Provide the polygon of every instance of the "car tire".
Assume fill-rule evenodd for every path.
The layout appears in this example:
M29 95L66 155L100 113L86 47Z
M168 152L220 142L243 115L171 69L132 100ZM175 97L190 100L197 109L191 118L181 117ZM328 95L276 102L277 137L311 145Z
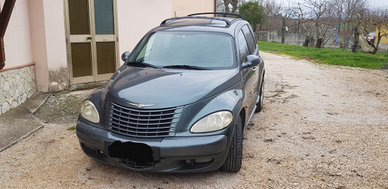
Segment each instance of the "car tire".
M262 80L260 87L259 97L257 98L259 98L259 102L255 105L257 106L256 108L256 112L261 112L263 108L264 92L264 74Z
M221 167L222 172L223 171L230 172L238 172L241 168L242 164L243 144L243 138L242 121L240 116L239 116L236 123L235 128L230 147L227 157L224 163Z

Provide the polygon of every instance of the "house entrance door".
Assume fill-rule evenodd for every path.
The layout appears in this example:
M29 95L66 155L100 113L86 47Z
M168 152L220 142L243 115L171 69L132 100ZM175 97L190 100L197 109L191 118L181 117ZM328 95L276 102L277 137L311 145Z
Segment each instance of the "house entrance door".
M118 67L117 42L117 38L115 30L115 0L66 0L66 6L67 38L68 54L69 66L72 80L72 84L95 81L107 80Z

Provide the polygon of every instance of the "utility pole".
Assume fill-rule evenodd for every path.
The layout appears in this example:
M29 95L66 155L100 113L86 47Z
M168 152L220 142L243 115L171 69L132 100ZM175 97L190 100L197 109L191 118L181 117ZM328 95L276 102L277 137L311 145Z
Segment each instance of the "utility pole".
M300 3L298 3L299 8L298 15L298 35L299 33L300 19L301 14L300 7Z
M281 41L284 45L285 41L285 29L286 31L285 19L286 18L282 17L282 26L283 24L282 29L282 37Z
M298 24L297 33L299 33L299 29L300 21L300 13L298 16Z

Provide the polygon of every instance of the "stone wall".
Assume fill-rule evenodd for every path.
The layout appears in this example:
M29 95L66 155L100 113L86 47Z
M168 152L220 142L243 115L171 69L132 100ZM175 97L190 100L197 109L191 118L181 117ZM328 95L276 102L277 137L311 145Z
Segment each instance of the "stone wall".
M256 39L259 41L267 41L268 39L268 31L257 31L259 32L255 32Z
M262 41L277 42L281 43L281 30L276 30L274 31L264 31L256 32L255 35L257 40ZM296 33L285 32L285 43L287 44L298 45L302 46L305 41L305 35Z
M31 65L15 69L7 70L0 71L0 115L3 114L11 109L15 108L19 105L23 103L29 98L36 92L36 82L35 69L35 65Z
M286 32L285 35L285 43L287 44L298 45L302 46L305 41L305 35L303 34L294 33ZM273 42L271 41L273 41L281 43L282 35L282 31L280 30L276 30L278 31L274 31L268 32L268 37L267 41Z
M272 41L281 43L281 30L278 30L274 31L260 31L255 33L256 39L260 41L267 41L272 42ZM287 32L285 34L285 43L288 44L303 46L304 42L305 42L306 36L303 34ZM351 48L354 40L354 36L349 39L349 35L338 34L337 39L337 49L342 49L348 41L347 48ZM334 33L329 40L327 39L329 36L325 39L324 40L325 47L327 47L334 48L336 44L335 45L336 39L336 34ZM379 47L379 51L382 52L388 52L388 44L382 43L380 43ZM315 44L315 40L311 40L313 41L310 41L309 46L314 46Z
M272 42L272 41L281 43L281 30L275 30L277 31L272 31L258 32L254 34L256 34L256 38L261 41L268 41ZM303 46L305 42L306 37L305 35L300 33L296 33L286 32L285 35L285 43L288 44ZM325 47L330 47L334 48L335 46L335 40L336 36L334 34L329 40L325 39L324 40L324 44L327 40ZM340 48L341 43L342 43L346 42L349 36L341 35L339 35L338 38L337 48ZM309 42L309 46L314 46L315 44L315 40L313 40ZM351 44L351 40L348 44L349 47Z
M386 43L380 43L379 46L379 52L388 52L388 44Z

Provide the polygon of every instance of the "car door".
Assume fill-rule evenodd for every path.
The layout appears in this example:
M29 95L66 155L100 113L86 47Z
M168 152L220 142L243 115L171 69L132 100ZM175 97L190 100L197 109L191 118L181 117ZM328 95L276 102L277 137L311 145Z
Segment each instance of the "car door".
M242 73L243 73L244 89L245 97L243 102L245 107L248 107L248 112L249 117L252 113L256 103L258 87L258 67L256 66L252 66L254 67L243 68ZM240 59L240 64L242 64L246 62L246 58L247 56L252 54L247 42L246 37L242 29L238 32L238 34L237 38L238 42Z
M242 30L247 41L250 54L253 55L259 56L259 51L257 43L252 30L248 25L244 25L242 28ZM263 72L264 67L264 63L263 62L258 65L257 64L257 69L255 72L255 76L254 74L255 80L256 78L258 82L254 84L253 88L256 89L257 92L255 100L259 95L259 91L261 87L260 85L263 78L261 77Z

